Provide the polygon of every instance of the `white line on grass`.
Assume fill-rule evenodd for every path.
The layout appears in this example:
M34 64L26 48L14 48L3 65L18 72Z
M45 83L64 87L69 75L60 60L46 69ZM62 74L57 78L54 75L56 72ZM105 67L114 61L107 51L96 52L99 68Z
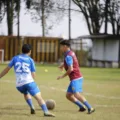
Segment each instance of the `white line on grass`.
M99 98L110 99L120 100L120 97L110 96L106 96L98 94L97 95L90 93L83 93L87 96L90 96ZM40 86L41 87L48 89L59 91L66 92L66 90L64 89L59 89L54 87L42 86L44 85Z
M88 93L84 92L84 93L86 96L90 96L99 98L108 99L120 100L120 97L112 96L107 96L98 94L96 95L97 94ZM53 90L65 92L67 91L64 89L59 89L54 87L44 86L46 85L41 85L40 87ZM15 85L15 81L5 80L1 81L0 82L10 83L14 83Z
M3 104L0 106L1 107L3 107L8 106L6 107L13 106L27 106L27 105L26 101L25 103L14 103L10 102L9 104L8 102ZM94 104L92 105L96 107L94 108L100 108L98 107L107 108L120 108L120 105L103 105L105 104L101 105L100 104L98 105L99 104ZM38 104L36 103L33 105L38 106Z

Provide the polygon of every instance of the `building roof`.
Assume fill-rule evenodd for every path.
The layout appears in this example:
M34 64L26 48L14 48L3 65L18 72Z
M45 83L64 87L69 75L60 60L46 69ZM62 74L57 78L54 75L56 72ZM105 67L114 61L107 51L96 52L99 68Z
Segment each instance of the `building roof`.
M108 40L106 39L110 40L108 39L114 39L112 40L116 39L120 40L120 35L116 35L108 34L99 34L95 35L86 35L78 37L77 39L105 39Z

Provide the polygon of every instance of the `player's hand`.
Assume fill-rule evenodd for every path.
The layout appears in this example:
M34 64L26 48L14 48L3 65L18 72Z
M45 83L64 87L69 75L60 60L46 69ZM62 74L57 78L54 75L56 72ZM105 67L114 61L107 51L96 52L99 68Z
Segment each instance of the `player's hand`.
M62 72L64 69L64 67L62 65L58 67Z
M58 76L57 79L58 80L64 78L62 76Z

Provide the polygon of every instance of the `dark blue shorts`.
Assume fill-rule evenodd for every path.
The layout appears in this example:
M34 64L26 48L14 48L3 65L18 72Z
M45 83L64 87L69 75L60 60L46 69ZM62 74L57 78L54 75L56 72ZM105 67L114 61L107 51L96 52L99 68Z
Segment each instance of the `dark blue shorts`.
M69 85L67 91L67 92L72 93L82 92L83 91L82 88L83 82L83 78L81 78L77 80L72 80Z
M23 94L28 94L29 93L33 96L35 96L38 92L39 94L40 90L38 86L37 86L35 82L31 82L33 83L29 83L24 85L20 87L17 87L17 90Z

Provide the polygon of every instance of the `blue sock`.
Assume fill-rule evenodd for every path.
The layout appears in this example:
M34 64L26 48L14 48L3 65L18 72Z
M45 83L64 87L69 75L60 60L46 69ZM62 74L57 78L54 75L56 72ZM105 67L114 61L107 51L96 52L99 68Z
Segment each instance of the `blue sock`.
M41 107L44 112L44 113L48 112L48 108L47 108L46 104L42 104Z
M80 107L78 108L83 108L83 105L79 102L81 101L77 101L73 102L78 106Z
M91 109L92 108L90 104L86 101L82 103L89 109Z
M33 108L34 110L34 107L32 103L32 99L27 99L26 101L32 110Z

